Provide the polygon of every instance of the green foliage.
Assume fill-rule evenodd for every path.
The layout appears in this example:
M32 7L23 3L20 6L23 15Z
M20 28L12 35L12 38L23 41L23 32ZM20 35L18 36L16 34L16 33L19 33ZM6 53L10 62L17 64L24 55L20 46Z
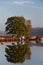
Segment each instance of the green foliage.
M11 34L9 33L13 34L17 34L18 36L29 35L31 27L28 23L25 24L26 21L24 17L20 16L22 17L16 16L8 18L6 24L5 22L6 26L6 29L7 33L8 33Z
M20 45L7 45L7 48L5 49L6 55L5 56L7 57L7 61L13 63L22 63L26 60L25 59L29 60L31 58L31 54L30 47L28 44L23 44L25 45L18 44Z

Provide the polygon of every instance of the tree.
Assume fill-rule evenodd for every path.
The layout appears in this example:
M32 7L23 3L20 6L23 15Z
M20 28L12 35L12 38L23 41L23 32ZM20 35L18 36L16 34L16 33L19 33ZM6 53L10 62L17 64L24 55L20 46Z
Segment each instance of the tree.
M5 57L6 57L8 62L15 63L23 63L25 60L26 58L27 60L31 59L31 55L30 46L28 44L20 45L22 44L16 45L12 45L14 44L10 45L7 45L6 49L5 50L6 54Z
M32 26L28 23L27 24L27 19L26 21L25 18L21 16L19 17L20 16L16 16L8 18L6 24L5 22L6 26L6 30L5 31L9 34L17 34L17 36L21 37L21 41L22 40L22 36L27 35L29 35L31 27ZM29 22L31 20L28 21Z

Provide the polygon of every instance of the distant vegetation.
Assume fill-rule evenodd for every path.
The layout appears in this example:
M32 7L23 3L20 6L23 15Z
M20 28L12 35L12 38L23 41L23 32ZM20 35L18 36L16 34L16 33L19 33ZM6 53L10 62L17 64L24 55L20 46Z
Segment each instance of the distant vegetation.
M31 35L32 36L43 36L43 28L39 28L41 27L37 28L39 27L35 28L31 28L30 36Z

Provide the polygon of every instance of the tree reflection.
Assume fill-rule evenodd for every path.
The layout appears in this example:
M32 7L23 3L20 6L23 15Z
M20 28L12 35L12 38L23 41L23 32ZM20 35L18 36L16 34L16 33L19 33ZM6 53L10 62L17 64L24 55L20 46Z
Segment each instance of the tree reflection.
M31 57L31 55L30 46L27 44L20 45L22 44L15 45L13 44L11 45L7 45L7 48L5 50L6 54L5 57L6 57L8 62L17 63L22 63L26 60L25 59L29 60Z

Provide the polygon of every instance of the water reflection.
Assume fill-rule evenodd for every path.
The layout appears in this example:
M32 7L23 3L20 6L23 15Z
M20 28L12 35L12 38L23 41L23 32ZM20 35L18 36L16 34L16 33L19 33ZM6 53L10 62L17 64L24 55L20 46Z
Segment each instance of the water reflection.
M5 49L6 55L5 56L8 62L15 63L22 63L26 60L27 60L31 59L31 55L30 46L27 44L16 44L18 45L13 44L11 45L7 45L7 47Z

